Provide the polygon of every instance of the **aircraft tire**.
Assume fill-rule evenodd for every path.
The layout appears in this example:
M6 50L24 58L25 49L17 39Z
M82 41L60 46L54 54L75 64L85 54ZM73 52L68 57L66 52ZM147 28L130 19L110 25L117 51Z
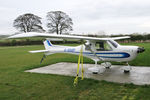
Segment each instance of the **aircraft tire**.
M91 72L94 74L98 74L98 72Z
M129 70L124 70L124 73L129 73L131 71Z
M110 67L105 67L106 69L110 69Z

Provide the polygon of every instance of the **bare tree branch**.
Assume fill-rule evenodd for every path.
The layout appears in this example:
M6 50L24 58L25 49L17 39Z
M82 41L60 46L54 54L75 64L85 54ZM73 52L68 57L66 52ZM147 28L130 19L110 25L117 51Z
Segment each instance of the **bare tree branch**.
M48 22L47 25L48 29L49 27L49 32L53 33L56 32L57 34L61 34L68 33L68 32L73 30L72 26L73 24L72 19L65 13L61 11L50 11L52 12L48 12L46 17L47 17Z
M21 15L14 20L13 25L15 28L22 32L26 32L24 33L29 32L44 32L45 31L41 25L42 24L41 19L41 18L33 14L29 13Z

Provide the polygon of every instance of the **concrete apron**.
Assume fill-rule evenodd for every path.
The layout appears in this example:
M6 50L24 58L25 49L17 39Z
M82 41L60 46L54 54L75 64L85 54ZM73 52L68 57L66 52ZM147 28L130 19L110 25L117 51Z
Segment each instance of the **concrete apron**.
M94 64L85 64L83 65L84 69L84 77L86 78L90 78L98 80L105 80L110 82L127 83L132 83L138 85L149 85L150 83L150 67L145 67L135 66L137 67L132 66L132 71L131 69L130 73L124 73L123 71L123 67L119 65L112 65L110 69L107 69L99 65L100 71L98 74L93 74L90 70L89 72L88 68L94 67ZM51 65L50 65L43 67L30 70L24 71L26 72L37 73L50 74L54 74L70 76L76 76L77 66L77 64L75 63L59 63ZM79 76L81 76L81 70L80 68L80 72Z

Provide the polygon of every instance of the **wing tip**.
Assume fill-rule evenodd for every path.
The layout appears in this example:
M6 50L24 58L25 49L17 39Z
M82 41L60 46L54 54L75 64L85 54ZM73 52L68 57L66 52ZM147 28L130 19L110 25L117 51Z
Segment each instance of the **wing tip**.
M132 37L128 36L124 36L122 37L117 37L111 38L114 40L127 39Z

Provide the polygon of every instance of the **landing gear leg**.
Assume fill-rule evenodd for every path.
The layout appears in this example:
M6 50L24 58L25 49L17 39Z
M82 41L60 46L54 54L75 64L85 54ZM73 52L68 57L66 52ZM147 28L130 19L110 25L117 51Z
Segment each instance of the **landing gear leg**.
M93 74L98 74L99 70L99 68L97 66L97 60L95 60L95 67L93 71Z
M131 67L128 63L127 61L126 65L128 66L124 66L124 73L129 73L131 69Z
M106 69L110 69L111 65L111 63L109 62L105 62L100 64L106 68Z
M93 60L95 61L95 67L89 68L87 69L90 71L94 74L98 74L99 70L100 70L97 66L97 60Z

